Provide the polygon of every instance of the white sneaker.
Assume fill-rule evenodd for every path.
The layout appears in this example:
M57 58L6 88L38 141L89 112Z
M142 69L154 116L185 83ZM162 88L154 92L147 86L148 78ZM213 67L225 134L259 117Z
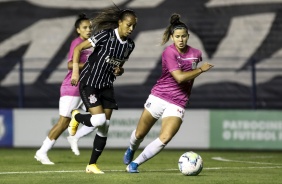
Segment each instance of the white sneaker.
M78 139L73 136L68 136L67 139L70 144L71 148L73 153L78 156L79 154L80 156L80 152L78 148Z
M36 160L40 162L44 165L54 165L54 163L50 161L47 155L48 154L41 153L38 151L37 151L34 157Z

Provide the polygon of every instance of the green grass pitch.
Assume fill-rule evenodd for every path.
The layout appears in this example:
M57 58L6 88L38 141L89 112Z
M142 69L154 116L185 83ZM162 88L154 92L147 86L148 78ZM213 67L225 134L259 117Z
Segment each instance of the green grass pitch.
M49 157L51 161L55 162L55 165L42 165L34 159L35 149L12 149L0 148L0 184L30 184L34 183L47 184L66 184L147 184L226 184L260 184L271 184L282 183L282 156L281 152L265 151L220 151L198 150L175 150L165 149L155 157L139 167L140 174L132 174L125 172L125 166L122 162L123 155L125 150L106 149L100 158L98 164L101 170L105 171L105 175L86 174L85 169L90 157L91 149L81 149L81 156L75 156L70 149L62 149L54 148L49 153ZM204 161L204 167L202 172L197 176L184 176L179 172L177 163L180 156L187 151L193 151L201 155ZM139 149L135 156L141 151Z

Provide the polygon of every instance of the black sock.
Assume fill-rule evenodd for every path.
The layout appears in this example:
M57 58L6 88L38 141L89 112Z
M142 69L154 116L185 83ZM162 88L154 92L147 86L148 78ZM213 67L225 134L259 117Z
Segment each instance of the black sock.
M93 144L93 148L92 153L90 160L89 165L92 164L96 164L97 161L99 157L103 151L106 144L107 138L108 137L100 137L100 136L96 134Z
M84 125L89 127L93 127L90 120L92 115L90 114L83 114L79 113L74 116L75 120L76 120L80 123Z

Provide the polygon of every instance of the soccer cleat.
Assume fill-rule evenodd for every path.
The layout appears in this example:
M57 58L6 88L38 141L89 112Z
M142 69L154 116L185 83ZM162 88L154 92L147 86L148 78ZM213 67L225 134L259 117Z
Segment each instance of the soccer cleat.
M80 152L78 148L78 139L73 136L68 136L67 139L71 147L73 153L78 156L79 154L80 156Z
M133 158L135 151L132 150L128 147L124 155L123 161L125 165L128 165L133 159Z
M103 174L105 173L99 169L96 164L90 164L92 165L87 165L86 169L86 173Z
M126 168L127 172L132 173L139 173L138 168L138 164L134 162L131 162Z
M73 110L71 113L72 117L68 127L68 131L71 136L75 135L78 127L79 126L79 122L75 120L75 115L79 113L79 111L77 110Z
M44 165L54 165L54 163L50 161L47 155L48 154L41 153L38 151L37 151L34 157L36 160L40 162Z

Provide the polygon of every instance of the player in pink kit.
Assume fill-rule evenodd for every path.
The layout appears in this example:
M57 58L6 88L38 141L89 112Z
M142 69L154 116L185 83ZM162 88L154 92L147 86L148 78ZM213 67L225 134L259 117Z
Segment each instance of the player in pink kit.
M71 119L71 110L79 108L83 108L78 87L71 85L72 66L73 66L72 61L74 48L79 44L90 37L92 32L92 27L89 19L83 14L81 14L75 23L75 27L78 37L73 40L71 44L68 56L68 72L66 76L61 85L60 93L59 110L60 117L58 121L49 132L48 136L45 139L40 149L36 153L34 157L38 161L45 165L52 165L55 164L48 159L47 153L53 146L58 137L66 130L68 126ZM68 140L74 153L79 156L79 151L77 146L77 142L79 138L93 131L95 127L90 127L82 126L78 131L75 136L69 136ZM80 57L79 67L81 70L88 57L92 53L92 49L87 49L82 51Z
M189 36L187 26L180 21L180 15L176 14L173 14L170 19L170 24L166 29L163 35L162 45L164 44L171 38L174 43L165 48L162 55L162 75L152 89L150 94L144 106L143 112L140 118L136 129L132 133L130 139L130 145L126 151L123 160L124 164L128 165L126 169L129 173L138 173L138 166L139 166L159 153L165 147L178 131L182 123L185 111L186 104L187 104L190 97L192 87L195 78L204 72L208 71L213 65L209 63L205 62L202 66L197 68L197 64L202 60L201 51L191 47L187 43ZM159 118L162 118L162 125L159 137L147 145L137 158L133 161L134 152L137 150L140 144L151 128Z

